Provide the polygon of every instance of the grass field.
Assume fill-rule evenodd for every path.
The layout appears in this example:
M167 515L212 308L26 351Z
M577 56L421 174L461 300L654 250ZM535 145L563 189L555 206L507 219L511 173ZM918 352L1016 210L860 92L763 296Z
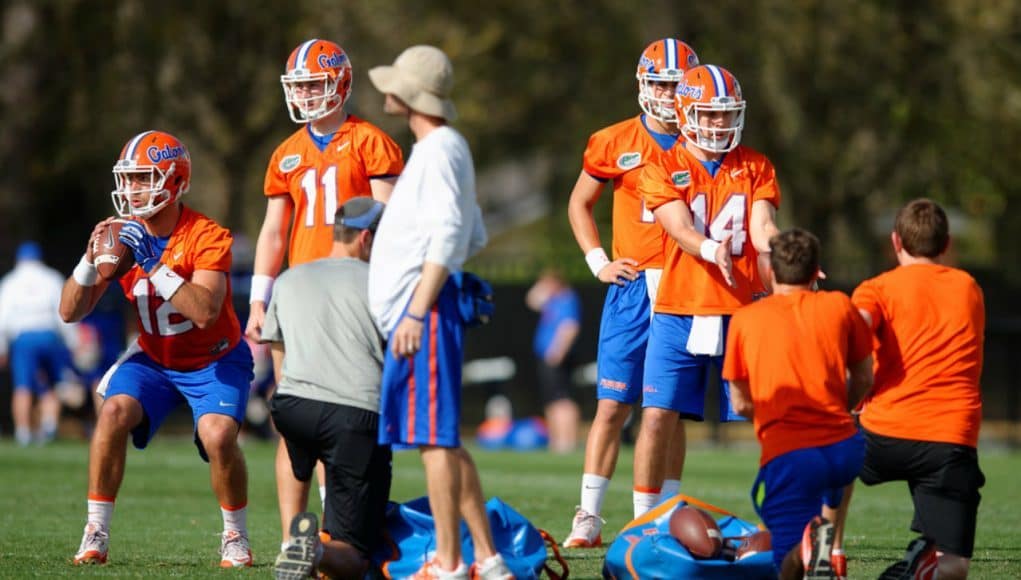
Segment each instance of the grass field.
M257 565L252 570L222 571L216 568L221 516L208 484L208 473L189 440L159 439L145 452L129 451L127 475L117 503L112 529L110 564L104 567L74 568L68 563L77 547L84 523L88 449L84 443L63 443L43 448L18 449L5 439L0 447L0 578L56 577L179 578L270 577L279 539L272 460L274 446L264 443L245 444L250 478L249 526ZM536 453L499 453L475 451L487 495L498 495L560 540L567 532L578 494L582 461L581 452L562 457ZM986 475L972 578L1021 578L1021 493L1014 478L1021 472L1021 455L983 449L980 458ZM907 528L912 512L906 488L896 483L876 488L858 487L849 522L847 543L851 578L874 578L890 562L898 558L912 536ZM739 449L696 448L690 452L683 492L732 510L743 517L755 520L747 492L756 471L756 450L750 447ZM604 541L631 518L630 451L621 456L621 476L612 484L604 515L608 523ZM425 492L418 454L402 453L395 457L394 499L403 502ZM598 578L604 550L567 552L572 578Z

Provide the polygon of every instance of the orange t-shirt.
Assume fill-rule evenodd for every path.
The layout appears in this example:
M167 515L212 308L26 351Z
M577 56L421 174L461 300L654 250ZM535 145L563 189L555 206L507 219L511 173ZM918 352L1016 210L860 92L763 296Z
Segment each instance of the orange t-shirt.
M591 136L583 155L583 168L586 173L602 181L613 180L612 243L612 260L627 256L637 261L639 270L663 267L665 233L636 191L636 186L642 167L657 160L663 150L646 128L640 115L602 129Z
M728 380L745 380L749 382L754 412L754 427L762 448L760 466L778 456L797 449L830 445L854 435L857 430L848 409L846 370L850 364L859 363L871 354L871 333L848 297L841 292L816 292L803 291L784 295L772 295L740 309L733 315L729 327L722 376Z
M876 338L875 384L864 403L860 421L866 429L883 436L914 440L977 446L982 412L979 384L983 361L985 315L983 294L975 280L964 271L936 264L901 266L862 283L853 294L854 305L870 314Z
M757 266L757 253L752 244L749 232L750 209L755 201L766 200L778 209L781 197L773 165L765 156L742 145L726 154L716 176L712 177L699 161L684 147L678 146L662 156L658 164L646 165L639 180L638 191L651 211L667 203L680 200L688 206L697 227L709 238L720 241L729 233L733 234L732 242L733 274L737 287L732 289L725 281L717 266L682 250L678 243L667 243L664 271L654 308L654 312L685 315L725 315L752 301L753 293L761 288Z
M350 114L322 152L310 136L308 126L303 126L277 147L270 159L265 178L264 194L269 197L288 194L293 202L293 223L291 228L288 262L292 266L327 256L332 246L334 217L338 208L349 199L359 196L372 196L370 178L398 176L404 167L401 150L392 139L376 126Z
M118 281L138 314L139 344L143 352L163 367L184 371L202 368L221 357L240 341L240 326L231 302L230 273L232 236L229 231L211 219L183 205L181 216L167 243L161 261L183 279L190 280L196 270L222 271L227 277L227 289L218 319L209 328L200 329L176 310L171 303L158 295L145 272L137 264Z

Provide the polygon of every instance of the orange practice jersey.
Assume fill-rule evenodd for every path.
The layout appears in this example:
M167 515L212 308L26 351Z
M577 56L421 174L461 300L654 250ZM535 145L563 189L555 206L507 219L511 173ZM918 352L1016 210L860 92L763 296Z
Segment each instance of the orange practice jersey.
M645 127L640 115L602 129L591 136L583 155L583 170L598 180L613 180L612 255L614 260L627 256L637 261L639 270L663 267L666 235L636 191L636 185L643 166L656 160L664 152Z
M348 199L359 196L372 196L370 178L397 176L404 169L401 150L392 139L376 126L350 114L324 150L320 150L309 134L309 126L303 126L277 147L270 159L265 178L264 192L267 197L289 195L293 201L294 213L289 246L289 264L293 266L327 256L332 246L334 217L337 210Z
M862 283L853 294L854 305L870 314L876 338L874 386L864 404L860 422L868 430L883 436L977 447L982 411L979 383L983 361L985 314L982 291L973 278L964 271L936 264L916 264L899 267Z
M784 453L799 449L833 444L854 435L857 429L848 410L846 370L849 364L859 363L871 354L872 336L864 321L847 296L839 292L814 292L804 291L786 295L772 295L738 310L733 316L729 328L722 376L729 380L745 380L749 382L754 411L754 428L762 447L760 466Z
M648 208L653 210L667 203L680 200L688 206L697 227L708 237L720 241L728 233L732 234L733 274L737 288L728 286L717 266L685 252L672 240L666 246L666 261L654 312L687 315L725 315L752 301L752 295L761 288L757 267L757 253L753 246L749 231L751 208L754 202L764 199L778 209L781 197L773 166L765 156L742 145L728 153L714 178L684 146L678 146L662 156L659 163L647 165L643 171L638 184L638 190Z
M160 365L173 370L194 370L207 366L237 345L240 339L240 325L232 305L229 275L232 257L231 252L232 237L229 231L204 215L184 206L179 220L168 242L161 261L183 279L190 280L196 270L222 271L227 277L227 292L222 303L219 317L210 328L200 329L176 310L171 303L158 295L144 272L137 264L120 279L121 288L138 313L139 345L147 355Z

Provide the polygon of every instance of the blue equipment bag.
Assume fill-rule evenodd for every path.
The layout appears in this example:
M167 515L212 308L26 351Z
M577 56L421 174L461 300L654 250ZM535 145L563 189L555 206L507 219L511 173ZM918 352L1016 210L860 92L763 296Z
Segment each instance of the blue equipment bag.
M728 511L684 495L678 495L666 500L644 515L628 524L617 536L606 553L602 576L607 579L630 579L639 580L680 578L703 579L776 579L771 551L757 553L736 561L721 556L713 559L696 559L669 533L670 516L677 508L686 504L722 515L717 521L724 537L733 540L761 530L757 525L739 518Z
M450 275L458 289L458 308L463 322L468 328L488 323L491 319L495 311L495 306L493 300L493 289L490 283L484 279L469 272L456 272Z
M566 580L568 576L567 564L559 554L557 543L548 533L539 530L526 518L498 498L493 497L485 505L495 546L516 579L536 579L544 569L550 579ZM416 573L435 554L435 527L427 497L421 497L403 504L389 503L385 519L386 542L372 554L372 560L384 578L406 578ZM462 559L469 565L474 561L474 546L467 527L462 520L461 527ZM552 548L554 557L560 564L563 571L559 575L547 565L547 544Z

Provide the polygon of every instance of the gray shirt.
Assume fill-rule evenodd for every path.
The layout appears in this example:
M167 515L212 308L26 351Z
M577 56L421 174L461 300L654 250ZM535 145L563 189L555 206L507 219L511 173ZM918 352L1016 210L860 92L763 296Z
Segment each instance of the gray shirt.
M354 258L324 258L289 269L276 280L262 331L262 341L284 342L285 354L281 380L276 392L303 398L350 406L378 412L383 358L383 343L368 306L368 264Z

